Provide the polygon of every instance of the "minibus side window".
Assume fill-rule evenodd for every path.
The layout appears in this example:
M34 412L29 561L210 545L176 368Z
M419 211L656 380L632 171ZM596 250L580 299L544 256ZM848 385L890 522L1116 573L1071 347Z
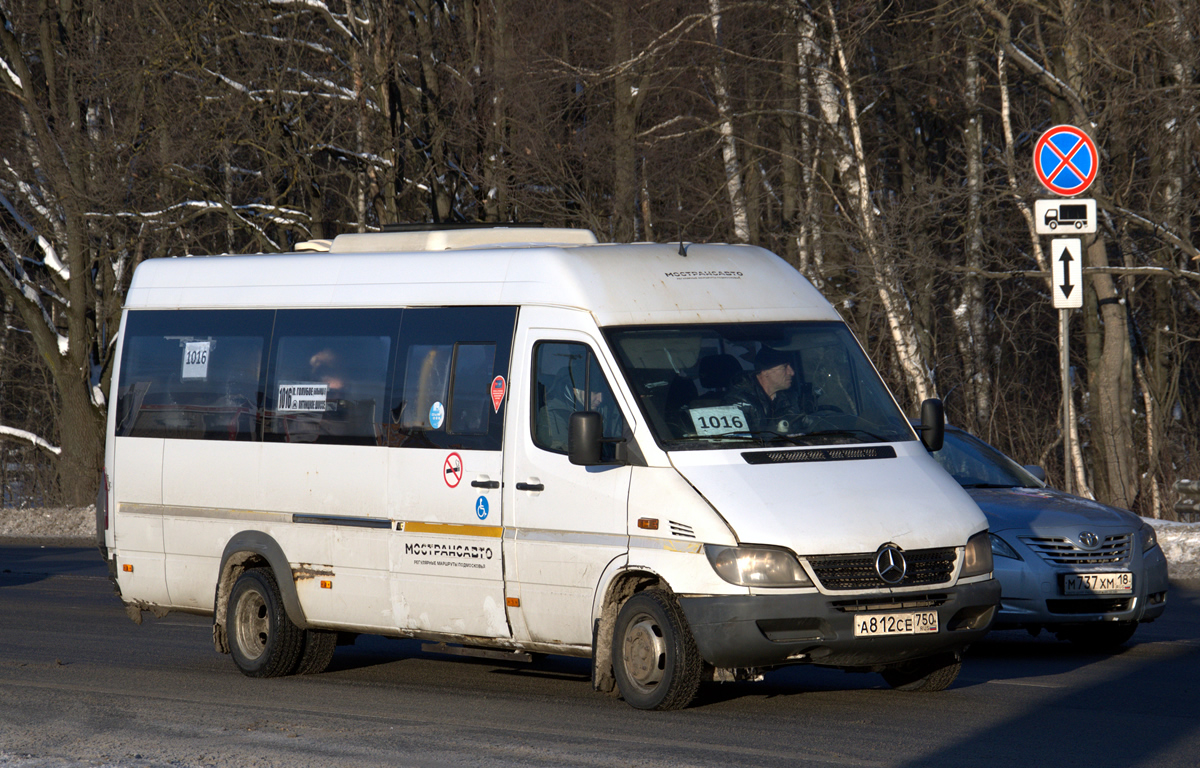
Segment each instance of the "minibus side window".
M400 321L400 310L280 310L274 336L265 438L270 441L331 444L379 445L386 400L387 376Z
M501 450L503 430L503 407L507 400L508 370L517 310L513 307L434 307L405 309L401 325L395 377L385 441L393 447L483 450Z
M117 397L116 436L220 440L253 440L257 438L259 411L263 398L264 355L274 313L270 311L166 310L140 310L127 314Z
M624 421L611 389L592 350L586 344L563 342L544 342L538 344L534 352L535 382L532 432L535 444L546 450L565 454L567 450L567 432L570 414L580 411L598 411L602 416L604 437L620 437L624 430ZM605 451L611 453L613 446L607 443Z
M473 435L486 434L490 412L492 408L490 386L493 380L492 372L494 367L495 344L455 344L448 427L447 431L451 434Z

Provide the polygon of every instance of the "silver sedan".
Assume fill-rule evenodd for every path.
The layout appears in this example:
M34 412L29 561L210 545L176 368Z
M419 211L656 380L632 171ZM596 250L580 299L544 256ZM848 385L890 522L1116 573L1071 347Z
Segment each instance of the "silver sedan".
M1152 527L1132 513L1046 487L1039 467L1022 467L996 449L960 429L946 427L944 447L933 455L968 492L989 519L995 574L1002 587L1001 605L992 629L1025 628L1035 635L1045 628L1059 637L1096 650L1116 648L1131 638L1140 622L1149 622L1161 615L1165 607L1168 583L1166 562Z

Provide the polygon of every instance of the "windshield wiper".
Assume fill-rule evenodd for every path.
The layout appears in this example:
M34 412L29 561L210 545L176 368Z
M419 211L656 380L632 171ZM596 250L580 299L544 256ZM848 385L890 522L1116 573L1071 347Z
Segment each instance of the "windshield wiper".
M1013 483L998 484L994 483L972 483L968 484L962 484L962 488L991 489L1008 489L1018 487L1028 487Z
M769 430L762 430L754 431L743 430L733 432L705 435L689 435L673 438L677 441L721 441L725 440L736 441L753 441L764 447L768 441L777 440L784 440L798 445L802 443L796 443L794 437Z
M790 437L797 438L828 437L849 437L866 436L870 441L879 442L887 442L887 438L880 436L868 431L860 429L829 429L795 435Z

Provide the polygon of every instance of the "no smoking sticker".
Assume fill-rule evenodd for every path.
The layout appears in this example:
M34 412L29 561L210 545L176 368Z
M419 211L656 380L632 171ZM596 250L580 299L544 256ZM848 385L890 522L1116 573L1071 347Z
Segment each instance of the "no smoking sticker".
M460 455L456 453L451 453L447 457L444 463L444 479L448 487L455 488L461 482L463 471L463 463Z

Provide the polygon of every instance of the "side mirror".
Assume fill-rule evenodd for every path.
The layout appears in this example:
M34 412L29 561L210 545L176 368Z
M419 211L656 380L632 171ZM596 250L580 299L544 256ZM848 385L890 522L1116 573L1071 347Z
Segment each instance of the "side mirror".
M1037 479L1044 484L1047 482L1047 476L1045 470L1040 465L1024 465L1023 468Z
M602 415L594 411L583 411L570 414L568 426L568 457L571 464L587 466L602 464L601 449L603 437Z
M924 401L921 407L921 425L918 429L921 441L929 452L936 452L942 448L944 440L945 421L943 404L941 400L932 398Z

